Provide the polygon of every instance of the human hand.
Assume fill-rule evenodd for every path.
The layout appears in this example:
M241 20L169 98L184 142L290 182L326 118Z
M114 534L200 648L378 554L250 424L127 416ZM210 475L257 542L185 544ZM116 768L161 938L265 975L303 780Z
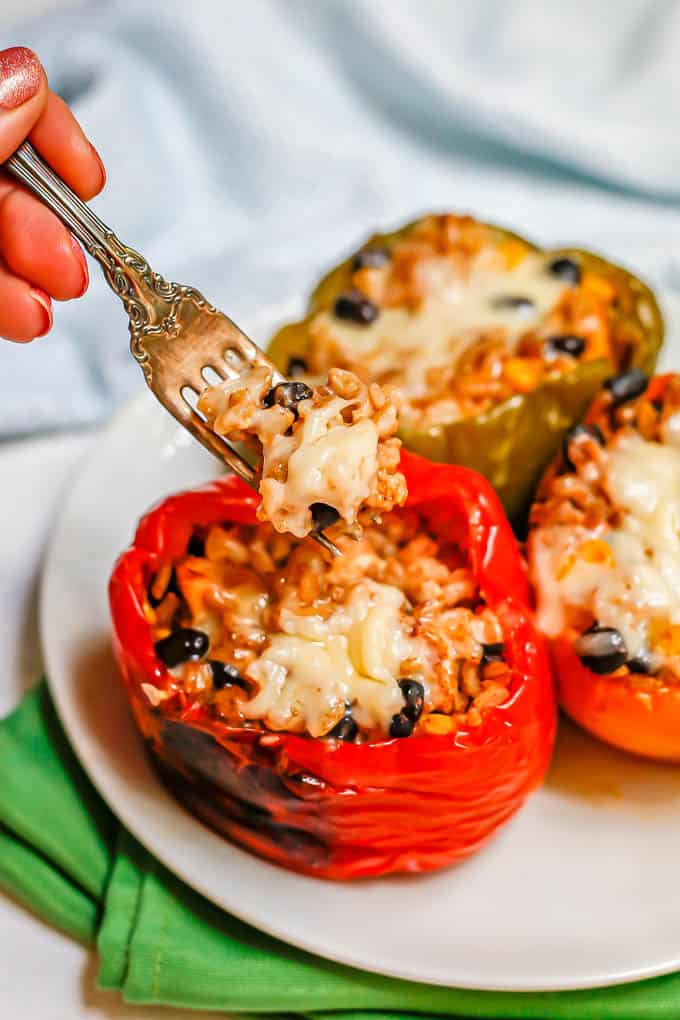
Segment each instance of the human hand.
M34 52L22 46L0 51L0 336L10 340L22 342L47 334L52 324L52 299L60 301L83 296L89 282L87 264L82 249L58 218L1 169L1 165L27 137L55 170L82 199L86 200L101 192L107 178L102 161L62 99L49 89L44 70Z

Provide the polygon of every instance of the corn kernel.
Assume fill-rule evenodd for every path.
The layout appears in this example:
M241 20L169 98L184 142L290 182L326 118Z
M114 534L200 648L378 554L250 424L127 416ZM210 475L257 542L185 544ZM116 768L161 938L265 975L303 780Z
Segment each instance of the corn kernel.
M610 546L604 540L598 539L585 541L579 548L577 556L589 563L598 564L607 567L613 567L615 562L613 552Z
M420 724L418 728L431 735L444 735L453 732L456 727L455 721L451 717L438 714L433 714L425 717Z
M680 655L680 625L672 625L666 631L659 642L658 647L661 652L668 656L675 656Z
M528 392L534 389L538 381L542 365L539 359L532 360L516 357L511 357L504 364L504 376L506 380L517 392Z
M523 260L527 253L527 246L520 240L513 238L508 238L499 245L499 249L504 257L507 268L512 269L516 266Z
M582 277L582 287L589 292L607 302L611 302L616 297L616 290L613 284L603 277L594 273L584 273Z

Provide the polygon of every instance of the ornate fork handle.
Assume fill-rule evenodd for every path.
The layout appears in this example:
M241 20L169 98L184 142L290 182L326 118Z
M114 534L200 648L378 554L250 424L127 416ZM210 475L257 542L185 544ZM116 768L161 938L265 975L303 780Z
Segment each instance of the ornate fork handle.
M139 338L151 332L163 332L171 325L174 308L183 296L189 297L190 288L179 287L152 270L142 255L122 243L111 229L96 216L43 160L30 143L24 142L5 164L5 168L41 199L65 223L86 249L100 264L109 285L122 301L129 318L132 354L140 360L144 360L144 353L139 348ZM205 300L196 290L195 297L199 304L208 305Z

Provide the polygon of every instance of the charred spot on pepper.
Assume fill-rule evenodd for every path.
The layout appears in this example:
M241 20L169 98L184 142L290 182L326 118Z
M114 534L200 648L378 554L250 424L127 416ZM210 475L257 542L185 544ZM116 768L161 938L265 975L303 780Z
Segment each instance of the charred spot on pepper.
M570 334L566 334L549 337L546 342L546 350L551 355L567 355L573 358L578 358L583 354L586 348L586 341L584 337Z
M550 274L571 285L578 285L581 280L582 273L580 265L573 259L569 257L559 257L550 263L548 269Z
M260 831L269 836L272 842L283 849L294 857L298 857L304 860L312 859L316 862L322 862L330 858L331 854L330 848L318 837L302 829L270 821L261 826Z
M334 314L337 319L349 321L359 325L370 325L379 317L379 309L372 301L355 287L344 292L337 298L333 307Z
M424 707L425 693L423 684L415 679L409 678L400 681L399 686L404 697L405 704L401 713L414 723L418 721L422 713Z
M270 810L264 806L247 800L238 799L234 799L232 803L234 807L234 813L237 817L245 822L258 827L269 824L272 814Z
M308 373L308 364L306 360L299 356L291 356L288 362L286 374L292 379L299 377Z
M616 628L603 626L596 624L574 641L573 646L575 652L583 665L593 673L600 675L606 675L614 672L626 663L628 654L624 638Z
M264 407L271 407L276 404L292 412L296 420L298 416L298 404L302 401L313 397L313 391L308 385L301 381L288 381L274 386L264 395L263 402Z
M575 465L571 459L569 451L572 443L589 439L601 446L605 446L605 438L603 433L599 426L595 424L578 424L567 431L564 437L562 448L562 454L565 465L568 469L572 471L576 470Z
M207 654L209 647L209 637L204 632L193 628L182 628L155 643L154 649L157 656L169 669L187 662L200 660Z
M386 265L390 261L391 255L387 247L380 245L372 245L356 253L352 261L352 270L356 271L367 268L380 268Z
M605 380L604 387L609 393L611 398L611 406L615 408L642 395L649 385L649 376L639 368L634 368L627 372Z
M503 661L504 657L504 643L500 642L495 642L491 643L486 643L482 645L483 652L482 653L481 664L486 665L495 662Z

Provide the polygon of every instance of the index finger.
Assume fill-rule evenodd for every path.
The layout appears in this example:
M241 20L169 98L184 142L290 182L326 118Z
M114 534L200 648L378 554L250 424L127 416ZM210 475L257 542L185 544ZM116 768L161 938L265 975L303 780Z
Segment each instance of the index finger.
M102 161L65 102L53 92L49 90L44 110L29 135L31 141L57 173L82 199L86 200L98 194L104 186L107 177Z

